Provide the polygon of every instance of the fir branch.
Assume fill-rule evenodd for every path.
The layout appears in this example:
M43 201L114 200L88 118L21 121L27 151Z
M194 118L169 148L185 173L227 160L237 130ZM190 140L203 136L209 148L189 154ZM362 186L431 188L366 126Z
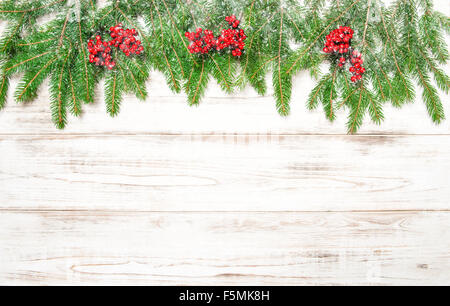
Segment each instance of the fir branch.
M118 85L118 79L117 73L113 73L108 75L105 82L105 95L106 101L105 99L108 114L112 117L116 116L120 109L120 104L122 99L121 90L121 86Z
M214 67L212 70L215 78L221 86L225 92L230 93L232 92L231 83L232 81L228 79L228 75L222 71L223 67L221 69L221 65L219 65L218 61L222 60L222 66L226 65L227 67L229 63L229 62L224 59L222 55L217 56L216 59L212 55L208 54L209 59L214 63Z
M250 40L250 42L247 48L245 62L244 66L242 70L242 75L245 75L249 64L250 50L252 50L253 43L259 32L274 18L276 13L273 13L266 21L266 22L259 27L253 34ZM252 75L253 76L255 73Z
M329 114L327 115L329 120L332 121L335 119L335 114L333 110L333 100L335 93L335 83L336 73L336 69L335 69L332 76L332 80L330 92L330 97L329 102L325 110Z
M204 69L205 63L206 62L202 61L202 66L200 76L198 81L196 87L194 94L191 100L191 104L197 104L199 99L200 94L199 93L201 89L202 79L203 81Z
M302 41L304 42L306 39L299 27L292 17L291 17L289 13L287 12L286 14L290 20L297 32L300 36ZM314 61L311 54L312 53L308 53L308 55L311 61L312 64Z
M369 101L370 101L369 108L369 113L371 116L372 121L376 123L376 124L380 124L384 120L384 116L382 112L381 103L379 103L379 100L372 96L372 95L369 90L364 89Z
M0 10L0 13L27 13L32 12L50 7L63 2L68 1L66 0L57 0L57 1L44 5L43 5L39 7L26 9L18 10Z
M190 78L186 86L186 90L188 94L188 98L190 105L198 105L201 98L204 93L206 86L208 82L208 74L205 70L206 66L205 64L205 60L201 60L201 64L194 65L192 69Z
M2 48L0 52L4 52L6 51L9 44L13 41L14 37L17 37L18 32L22 25L23 25L23 21L26 14L27 13L23 13L13 30L8 36L7 41L4 43L2 43Z
M30 58L20 62L10 67L6 68L5 72L6 71L7 72L20 66L21 66L26 63L33 60L46 55L50 53L52 51L49 51L45 52Z
M419 49L420 55L421 53L423 60L424 58L428 66L433 72L434 77L436 82L440 89L446 93L448 93L450 86L450 80L448 76L440 69L434 64L433 64L431 59L429 59L427 55L426 55Z
M396 55L392 46L392 41L391 39L384 20L384 15L381 9L381 7L379 7L380 13L381 18L387 39L387 45L388 43L392 54L399 77L401 80L404 86L404 92L406 95L407 100L410 101L412 100L411 89L409 85L408 87L407 81L400 68L399 65ZM396 99L394 100L398 103L393 104L395 105L399 105L400 100Z
M84 47L82 34L81 29L81 21L78 21L78 27L79 31L78 35L80 42L79 48L81 49L82 59L84 71L84 79L86 87L86 98L85 102L88 103L92 101L92 97L91 92L94 90L90 87L94 85L92 84L91 83L89 79L88 62L88 60L86 55L86 51Z
M68 70L69 76L70 87L71 99L71 113L76 116L79 116L81 113L81 109L79 101L76 96L74 83L71 69Z
M9 80L8 76L4 75L1 76L0 93L0 110L1 110L5 107L7 98L7 93L9 86Z
M282 70L281 57L283 38L283 8L281 8L280 15L281 15L280 24L279 38L278 49L277 64L274 80L275 91L275 95L277 99L277 108L280 114L284 116L288 115L289 111L289 107L288 102L290 98L290 90L291 82L290 78L283 77L281 71Z
M301 52L300 56L297 57L292 64L287 70L285 73L290 74L298 62L315 44L330 27L337 21L354 6L358 3L359 3L360 0L356 0L349 6L339 15L328 24L316 37L309 45L305 50Z
M166 52L164 46L166 43L164 33L163 23L162 16L154 0L151 0L158 15L160 32L158 33L160 36L159 49L162 51L160 55L154 55L156 61L162 62L159 60L162 55L162 59L166 66L162 66L156 63L157 68L166 74L166 79L170 81L170 87L173 91L178 93L180 90L179 80L177 76L177 72L172 65ZM150 19L154 29L156 29L156 26L154 22L153 16L151 11ZM177 59L180 59L175 49L173 49ZM180 65L180 70L183 70L182 65Z
M63 78L65 71L64 69L71 52L68 53L61 66L60 70L59 75L54 74L57 78L57 88L52 84L53 89L56 93L56 98L52 97L51 105L52 111L52 116L54 123L59 129L64 129L66 122L66 95L63 91ZM53 77L52 80L53 82Z
M367 12L366 19L364 27L364 31L361 46L362 44L363 50L365 50L366 44L365 45L366 40L366 36L369 22L370 11L371 5L372 0L368 0L367 7ZM364 51L363 52L364 54Z
M263 70L267 65L276 60L281 56L277 55L273 57L268 59L259 65L255 71L253 72L249 78L251 80L255 78L259 72Z
M340 108L347 104L348 101L353 97L356 92L357 91L361 89L357 87L358 88L353 89L340 104L339 107Z
M170 11L165 0L162 0L163 3L166 9L167 13L174 28L178 34L178 35L180 39L183 43L185 47L186 50L190 56L195 65L196 64L197 64L196 60L194 59L193 55L188 52L188 47L182 35L181 36L181 32L176 25L176 24ZM153 0L152 0L153 2L155 1Z
M361 84L359 88L359 95L358 102L355 109L353 106L350 115L349 128L348 130L350 134L354 134L356 131L360 126L362 122L362 118L361 113L362 115L363 101L363 82L361 82Z
M174 54L179 65L180 70L182 77L185 77L185 75L182 63L180 57L173 46L172 45L170 46L173 52L173 54Z
M38 85L33 84L38 78L51 64L57 60L57 58L53 58L53 59L48 60L48 62L41 68L36 72L31 74L31 79L27 81L22 85L24 86L20 86L16 96L16 100L19 101L29 101L30 97L34 98L36 95L37 87ZM27 92L31 85L35 85L33 86L35 87L31 89L31 92ZM40 78L41 79L37 81L39 85L42 82L44 78ZM23 99L25 93L27 98ZM26 76L25 81L29 78Z
M138 98L144 101L147 96L147 92L145 86L145 81L146 77L144 72L135 64L138 69L144 77L141 81L137 81L138 76L133 73L133 69L131 69L126 61L122 62L125 66L126 70L133 81L133 82L135 86L135 92L134 92Z
M443 107L436 90L430 85L429 81L427 76L422 73L420 68L417 66L417 71L420 78L420 83L424 88L422 97L427 107L428 112L431 117L435 123L441 123L445 118Z
M41 41L26 43L18 43L17 46L20 47L31 46L39 44L41 44L52 41L58 39L56 38L48 38L50 39L45 39Z
M306 0L302 6L297 0L239 0L235 2L215 0L185 2L181 0L111 0L103 9L96 9L94 0L78 0L74 3L63 0L35 0L19 4L12 0L4 0L0 5L0 19L8 21L8 25L0 40L0 109L5 106L10 77L19 72L25 73L15 91L17 101L31 101L36 97L40 84L50 76L52 118L58 128L64 127L66 120L66 107L75 115L80 115L82 102L89 103L94 100L94 87L100 79L105 78L105 99L108 113L114 117L119 111L123 94L131 93L144 100L147 94L146 85L151 66L165 75L170 88L176 92L183 88L191 105L197 105L205 91L211 75L225 92L231 93L236 85L242 88L248 83L260 94L266 93L266 73L271 71L277 108L280 114L288 115L294 73L306 69L314 77L319 76L321 64L330 60L330 70L321 77L309 96L307 107L313 110L320 102L327 118L334 121L337 109L344 106L350 109L347 126L349 133L355 133L362 124L366 112L377 125L383 120L382 104L389 101L397 107L414 100L413 80L423 89L422 98L433 121L439 124L445 117L438 90L448 93L450 86L450 78L439 66L448 62L449 56L444 34L450 33L449 18L434 10L431 0L397 0L388 8L383 7L382 1L336 0L329 6L325 0ZM242 57L236 58L225 52L199 56L188 53L187 42L181 34L195 26L216 30L220 29L224 16L231 14L243 16L241 25L249 38ZM144 42L145 54L131 59L119 52L115 52L116 68L111 72L88 63L87 42L99 30L107 29L119 22L136 29ZM361 48L366 71L362 80L355 84L349 82L349 71L337 68L335 59L321 52L326 32L339 22L356 30L352 48ZM36 20L50 13L56 13L47 24L38 27ZM144 17L145 25L140 25L138 17ZM430 81L433 77L437 87Z
M383 100L387 100L390 95L385 94L383 90L382 89L380 78L378 76L378 72L379 70L384 78L384 79L389 86L389 93L392 93L393 91L392 85L390 79L379 60L378 61L377 55L375 55L371 49L372 48L367 48L367 50L371 53L372 57L377 65L377 69L374 69L374 72L377 79L381 94L382 94L383 98Z
M328 80L331 76L329 73L328 75L327 75L321 79L314 89L312 90L308 99L307 104L309 110L312 110L316 108L319 102L320 93L323 87Z
M173 69L165 52L163 50L163 56L168 68L173 86L173 88L175 92L179 92L180 89L179 88L178 82L175 75L176 75L176 73Z

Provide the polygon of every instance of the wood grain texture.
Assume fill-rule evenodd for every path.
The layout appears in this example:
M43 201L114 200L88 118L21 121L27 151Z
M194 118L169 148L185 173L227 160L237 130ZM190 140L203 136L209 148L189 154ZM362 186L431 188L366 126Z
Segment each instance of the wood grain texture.
M84 136L51 135L43 136L17 136L0 137L0 195L1 209L83 209L155 211L355 211L388 210L450 210L450 136L244 136L240 135L232 136L122 136L116 135Z
M280 285L287 284L306 285L362 284L375 285L424 284L449 285L448 272L450 268L450 233L447 229L450 219L450 212L346 213L170 213L106 212L99 213L63 211L57 212L15 212L0 212L0 256L0 284L115 284L218 285L235 284Z

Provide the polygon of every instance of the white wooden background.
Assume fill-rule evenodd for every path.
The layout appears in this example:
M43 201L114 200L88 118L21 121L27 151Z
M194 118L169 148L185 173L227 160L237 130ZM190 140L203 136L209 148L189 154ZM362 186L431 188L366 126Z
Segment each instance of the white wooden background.
M11 98L4 111L0 112L0 285L48 285L53 284L254 285L355 284L387 285L450 284L450 119L437 127L429 120L418 90L418 101L400 110L386 107L386 121L379 127L367 122L357 136L346 135L344 111L334 124L327 123L321 110L310 112L305 109L306 98L313 85L306 72L295 79L291 116L283 119L277 115L272 96L258 97L253 90L247 89L230 97L219 93L217 84L212 84L201 106L193 108L186 105L184 96L171 94L159 73L153 73L149 88L150 96L144 104L131 97L125 98L120 116L112 120L106 115L101 88L97 90L98 102L84 107L82 119L72 118L64 131L55 130L51 122L47 88L43 87L39 100L32 104L18 105ZM450 15L448 0L435 1L438 10ZM441 95L448 118L450 114L449 95Z

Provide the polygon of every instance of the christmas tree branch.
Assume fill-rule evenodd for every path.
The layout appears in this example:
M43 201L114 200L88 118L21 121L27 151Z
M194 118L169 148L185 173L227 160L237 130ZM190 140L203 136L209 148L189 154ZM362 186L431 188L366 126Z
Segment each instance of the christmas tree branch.
M306 49L301 52L300 56L297 57L293 63L288 69L286 73L290 74L291 72L299 61L314 45L331 26L336 22L355 5L361 0L357 0L355 1L354 1L352 5L351 5L341 12L341 14L339 15L329 23L328 24L315 38L309 45Z
M387 8L381 0L303 0L150 0L109 0L103 8L97 8L95 0L44 0L24 1L4 0L0 5L0 18L8 23L0 39L0 109L5 106L11 77L17 73L24 73L15 91L15 100L26 102L35 99L40 86L46 78L50 79L52 119L58 128L63 128L67 120L67 109L76 116L81 113L82 104L94 102L94 88L104 78L106 110L112 117L119 113L124 94L132 94L143 101L147 95L146 83L152 69L160 71L165 75L168 86L175 92L185 91L190 105L199 105L211 77L217 81L223 91L231 93L250 84L260 95L266 92L266 74L271 72L277 111L283 116L289 114L292 89L292 79L298 71L307 70L318 81L308 97L307 108L314 109L321 103L327 120L333 121L341 108L349 110L347 126L349 133L355 133L361 126L366 114L378 125L384 119L382 106L387 102L399 107L414 100L416 85L422 90L421 97L433 122L440 123L445 119L444 108L438 92L449 93L450 79L441 66L447 63L450 58L444 36L450 33L450 22L448 17L434 10L432 0L396 0ZM240 27L245 31L246 41L239 54L231 54L230 50L213 50L208 54L190 52L190 40L183 35L198 28L210 29L215 35L227 26L224 18L234 14L240 17ZM132 28L142 40L143 52L129 57L116 46L111 53L116 65L110 70L93 62L87 42L99 35L105 42L111 34L111 28L123 23L123 29ZM354 32L346 52L325 52L324 47L332 30L345 26ZM356 56L365 72L358 80L346 64ZM36 20L49 15L49 21L40 26ZM329 67L323 72L324 63Z

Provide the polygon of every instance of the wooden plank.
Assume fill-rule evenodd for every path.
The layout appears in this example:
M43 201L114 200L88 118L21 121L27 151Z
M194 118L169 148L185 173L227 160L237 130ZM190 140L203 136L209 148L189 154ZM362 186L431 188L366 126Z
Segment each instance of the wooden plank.
M450 206L450 136L202 136L115 136L101 135L97 136L73 135L15 136L0 136L0 209L57 209L163 211L348 211L413 210L448 210Z
M18 133L22 134L53 133L64 134L84 133L88 134L101 133L156 134L233 134L237 133L254 134L346 134L347 111L342 110L337 113L337 120L333 123L328 122L320 108L312 112L307 110L305 105L308 95L314 84L307 73L300 74L294 81L291 115L286 118L279 116L275 108L272 87L266 97L260 97L250 88L230 96L220 92L219 86L214 82L209 85L205 100L197 107L188 107L185 96L173 94L168 88L161 73L154 72L148 86L149 96L146 102L141 102L129 95L124 99L120 115L112 119L106 114L101 85L96 91L96 103L83 106L84 112L80 118L69 117L69 123L64 131L57 130L52 124L49 103L49 92L46 85L42 88L39 99L30 104L18 104L12 101L12 92L10 92L8 104L0 114L0 133ZM368 117L359 134L450 134L450 120L446 120L440 125L434 125L429 118L424 104L421 100L421 92L419 88L416 102L399 109L386 105L385 110L385 121L379 126L370 122ZM450 114L450 100L448 95L442 94L441 98L444 103L446 114ZM12 83L17 84L17 78Z
M403 284L450 285L450 247L450 212L347 213L191 213L82 212L0 212L0 285L37 284L41 285L74 284L225 285L229 284L276 285L376 285L399 285Z

